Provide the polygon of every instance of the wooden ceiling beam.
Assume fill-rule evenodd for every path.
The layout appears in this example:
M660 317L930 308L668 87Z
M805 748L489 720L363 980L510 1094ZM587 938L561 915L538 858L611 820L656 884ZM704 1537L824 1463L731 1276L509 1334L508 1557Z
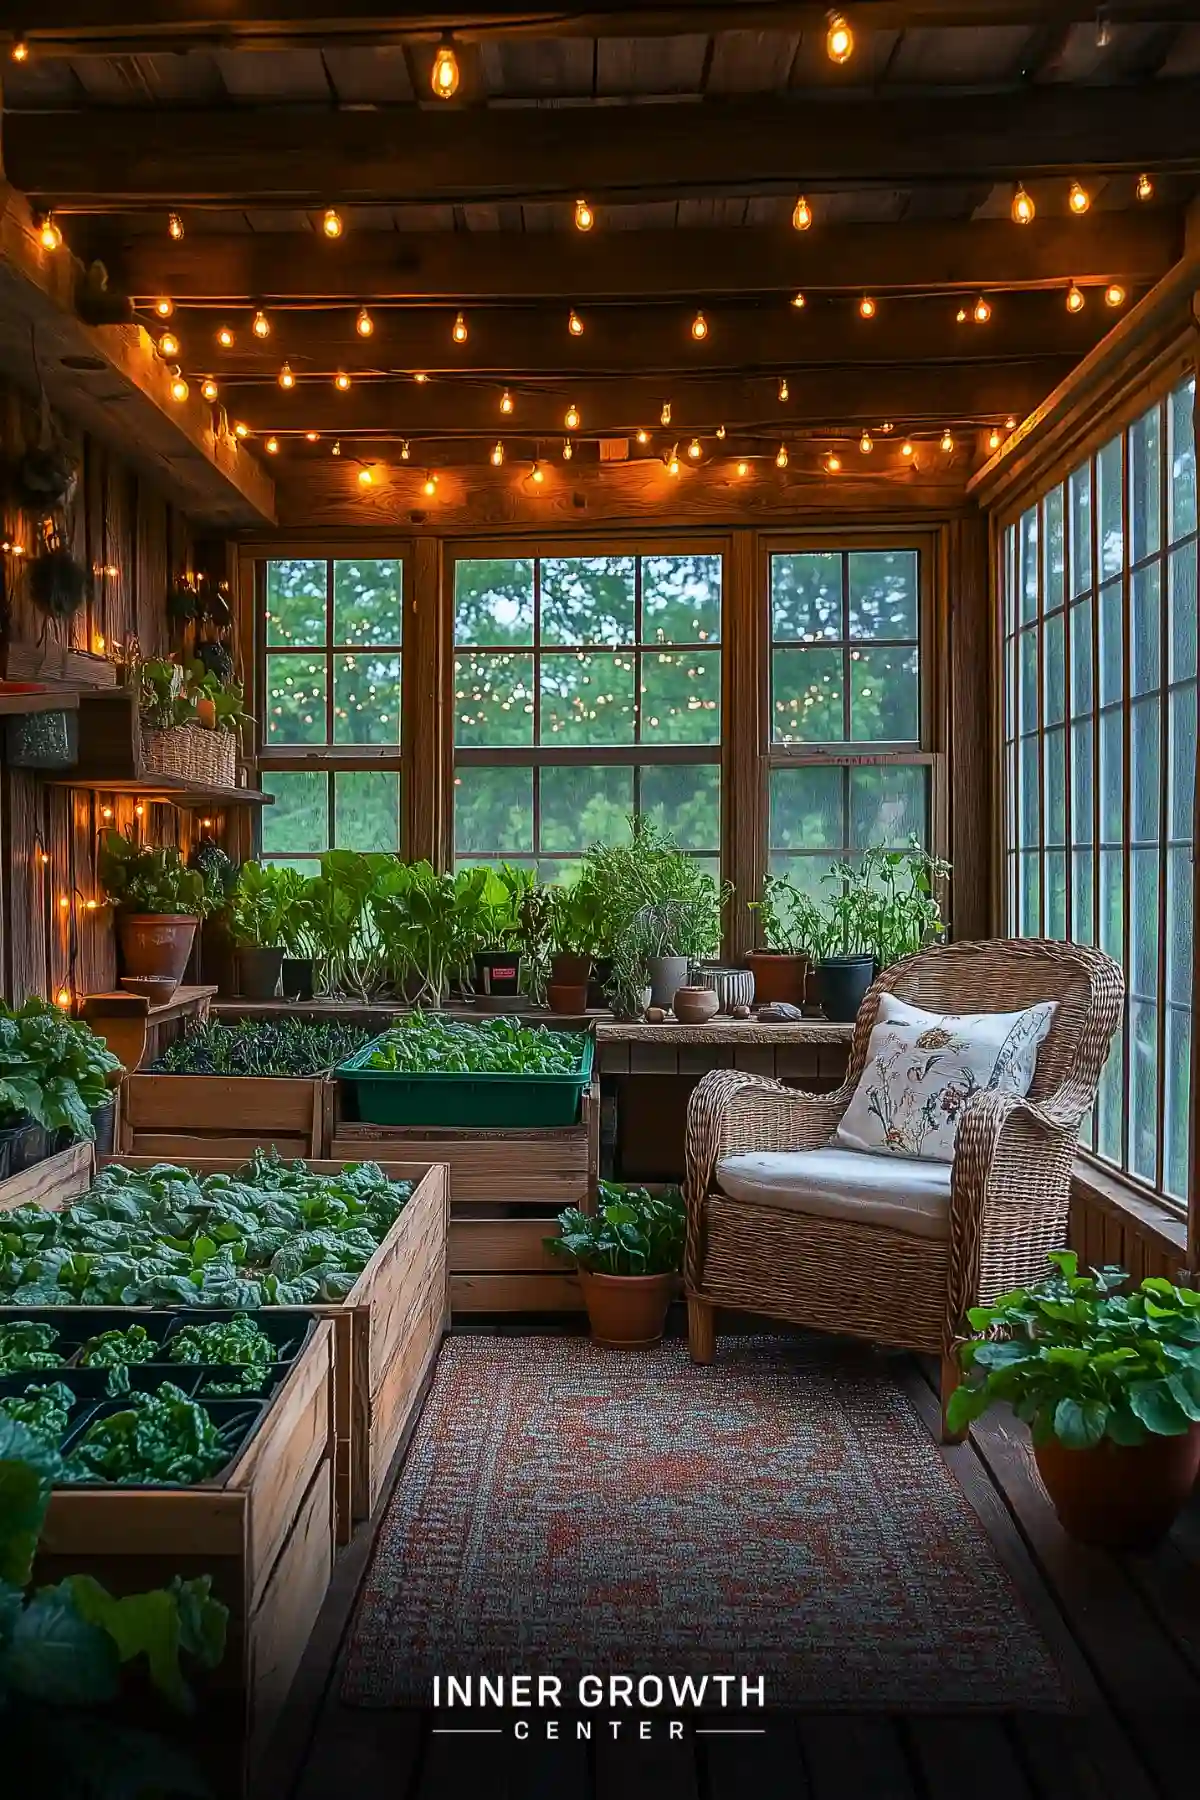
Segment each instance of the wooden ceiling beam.
M806 191L817 198L825 185L939 183L1142 170L1200 169L1200 138L1195 130L1200 80L1188 78L1120 89L1033 86L1018 94L943 93L938 97L851 93L629 107L405 107L386 110L256 109L203 110L103 109L101 130L96 112L9 113L4 129L9 178L37 199L64 209L110 211L143 206L186 208L189 204L325 206L336 203L457 203L505 199L616 200Z
M93 246L122 290L147 300L165 292L177 301L233 302L294 297L331 300L454 303L536 300L634 300L804 292L1042 287L1069 281L1148 285L1160 278L1183 251L1182 221L1171 211L1147 208L1122 214L1092 212L1080 219L1039 218L1029 230L1014 230L1008 220L830 225L805 234L766 228L576 233L446 232L404 236L385 231L356 231L333 243L318 233L207 235L193 231L177 244L165 236L97 234Z

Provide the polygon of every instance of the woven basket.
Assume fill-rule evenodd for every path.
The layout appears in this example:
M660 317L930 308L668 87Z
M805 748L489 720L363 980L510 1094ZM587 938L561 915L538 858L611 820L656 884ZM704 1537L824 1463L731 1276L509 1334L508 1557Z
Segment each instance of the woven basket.
M166 729L147 728L142 731L143 764L147 773L173 776L208 785L231 787L236 785L237 761L237 744L234 734L189 725Z

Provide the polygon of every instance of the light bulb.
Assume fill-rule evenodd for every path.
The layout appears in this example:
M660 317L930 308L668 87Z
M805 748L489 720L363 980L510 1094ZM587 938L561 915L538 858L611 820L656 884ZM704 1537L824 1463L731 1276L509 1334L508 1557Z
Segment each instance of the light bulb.
M539 463L535 462L531 471L531 479L535 484L539 485L543 484L545 477L544 471Z
M705 339L708 334L708 325L702 311L697 311L691 326L691 333L694 339L698 341Z
M664 426L670 425L671 421L671 402L667 401L663 403L660 414L660 423Z
M975 324L982 325L988 323L992 316L992 308L985 296L980 295L974 306L972 314Z
M943 452L948 453L952 452L954 448L954 439L951 431L947 428L944 432L940 441L940 446Z
M51 214L47 213L41 221L38 231L38 238L42 248L50 252L57 251L63 244L62 234Z
M726 428L723 423L716 428L715 435L717 439L723 441L726 436Z
M215 334L217 344L220 348L227 349L233 347L235 340L234 334L228 326L221 326Z
M864 429L859 442L860 452L865 455L872 453L874 447L874 443L869 431Z
M882 435L891 435L894 429L894 424L889 420L885 420L879 428Z
M840 471L842 466L840 458L836 452L830 451L827 456L825 465L828 472L832 473L836 473Z
M695 460L699 460L702 454L701 444L697 438L693 438L689 444L687 453L690 459Z
M788 464L789 457L787 448L785 444L781 444L778 449L775 458L776 466L781 469L785 468Z
M69 988L63 987L58 990L56 997L56 1004L59 1008L64 1010L69 1009L72 1003L72 998Z
M993 427L989 433L988 442L988 449L995 452L1000 447L1002 440L1002 436L1000 431L997 427Z
M1011 216L1014 222L1020 225L1026 225L1032 222L1036 215L1036 207L1034 201L1021 184L1018 184L1011 206Z
M345 370L340 370L335 374L334 383L336 389L341 392L345 392L349 390L351 386L351 377Z
M451 99L457 91L460 79L460 69L451 39L448 34L439 45L434 57L431 73L431 88L436 98Z
M1084 293L1073 280L1068 290L1066 297L1066 306L1068 311L1073 314L1081 312L1086 304Z
M178 356L180 352L180 343L176 335L170 331L166 331L160 338L158 344L159 354L165 359L172 359Z
M1073 214L1080 216L1088 211L1091 203L1090 195L1078 180L1074 180L1071 185L1068 197L1068 205Z
M434 497L437 487L437 476L432 473L427 473L422 485L422 491L428 497Z
M574 212L574 222L577 229L586 232L593 228L594 221L594 213L587 201L581 198L576 201Z
M901 448L901 456L906 459L912 459L915 454L915 447L913 443L910 439L906 438L902 443Z
M233 427L235 436L241 439L245 439L251 434L248 425L242 421L237 421Z
M1128 293L1122 284L1114 282L1107 287L1105 293L1106 304L1111 308L1118 308L1125 303Z
M504 459L504 448L502 443L497 441L492 450L490 459L493 465L497 467L502 466Z
M563 446L562 453L564 461L568 461L572 460L574 452L573 446L570 440L565 440Z
M30 53L28 43L22 38L18 38L12 45L10 51L11 58L14 62L23 63L28 59Z
M791 301L792 308L803 309L806 305L806 295L802 292L798 291L793 297Z
M168 218L168 232L173 241L181 241L186 233L181 217L176 213L171 211Z
M286 359L278 374L278 383L284 390L289 390L295 387L295 377Z
M1135 191L1137 200L1145 202L1152 198L1154 191L1153 181L1148 173L1142 173L1137 180Z
M110 821L114 815L113 808L107 805L101 808L101 816L106 821Z
M188 397L190 391L188 383L180 374L175 374L171 384L171 396L178 403L184 402Z
M788 400L789 396L789 389L786 376L779 378L777 391L779 401L784 402Z
M960 324L966 322L968 315L966 307L960 307L956 313L956 322Z
M854 36L849 24L843 15L835 11L829 15L826 43L827 54L830 60L839 65L848 61L854 50Z
M736 472L739 477L743 478L749 473L749 464L744 460L740 460L736 466Z
M253 332L259 339L265 339L270 335L271 325L266 313L259 309L254 314L252 325Z
M341 449L340 440L335 440L331 448L331 454L335 457L341 457Z
M359 485L365 488L372 485L373 479L372 472L368 467L363 467L358 470L357 478Z
M636 442L640 445L644 446L648 444L650 435L645 428L639 428L636 434Z
M469 334L468 326L463 315L460 311L456 316L452 329L452 339L457 344L461 344L467 341Z
M1005 421L1005 430L1011 432L1016 429L1017 421L1015 415L1009 415Z
M201 392L205 400L212 402L218 398L218 384L210 377L204 380L201 386Z
M416 384L425 384L428 380L428 374L422 371L418 371L413 373L413 379Z
M305 440L312 443L319 441L320 433L314 430L305 431Z
M360 310L356 319L356 330L361 337L366 338L372 335L374 328L374 322L365 304Z
M172 300L168 297L162 296L155 301L154 308L157 315L163 319L171 318L174 308Z
M502 413L508 415L512 413L514 409L514 403L510 392L506 389L502 394L500 401L500 409Z
M809 229L813 220L812 210L806 198L802 194L796 201L792 215L792 227L800 232Z
M144 816L145 808L143 803L139 801L135 804L134 813L136 817L140 818Z
M322 221L324 234L331 239L336 239L341 236L344 228L342 218L335 208L331 207L325 210Z
M279 443L277 437L271 436L267 438L264 447L267 453L273 455L278 454L279 450Z
M877 312L877 304L873 297L865 294L860 300L858 309L861 317L866 320L874 319Z
M577 429L580 423L580 414L576 406L573 402L569 407L564 418L564 425L569 430Z
M570 334L577 337L582 335L584 327L583 321L573 307L569 313L568 328Z
M401 460L407 462L410 458L410 446L408 440L402 440L400 447L400 456Z
M672 477L678 477L681 466L677 454L672 452L666 464L668 475Z

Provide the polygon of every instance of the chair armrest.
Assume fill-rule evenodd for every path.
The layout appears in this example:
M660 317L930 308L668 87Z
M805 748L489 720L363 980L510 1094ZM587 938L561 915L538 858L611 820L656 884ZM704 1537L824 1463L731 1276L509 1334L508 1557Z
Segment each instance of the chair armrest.
M774 1079L731 1070L711 1070L704 1075L690 1098L687 1115L685 1196L690 1204L700 1204L710 1185L716 1165L724 1157L744 1151L816 1149L825 1145L836 1129L854 1091L849 1083L829 1093L813 1094L788 1087Z

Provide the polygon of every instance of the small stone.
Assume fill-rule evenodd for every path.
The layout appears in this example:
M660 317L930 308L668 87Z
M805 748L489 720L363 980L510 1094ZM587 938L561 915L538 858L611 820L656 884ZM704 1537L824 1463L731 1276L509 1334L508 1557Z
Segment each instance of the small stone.
M660 1007L652 1006L647 1009L645 1016L647 1022L653 1024L663 1024L666 1019L666 1014L664 1009Z
M749 1005L743 1004L736 1004L730 1010L730 1015L733 1019L740 1020L749 1020L751 1017L751 1009Z

